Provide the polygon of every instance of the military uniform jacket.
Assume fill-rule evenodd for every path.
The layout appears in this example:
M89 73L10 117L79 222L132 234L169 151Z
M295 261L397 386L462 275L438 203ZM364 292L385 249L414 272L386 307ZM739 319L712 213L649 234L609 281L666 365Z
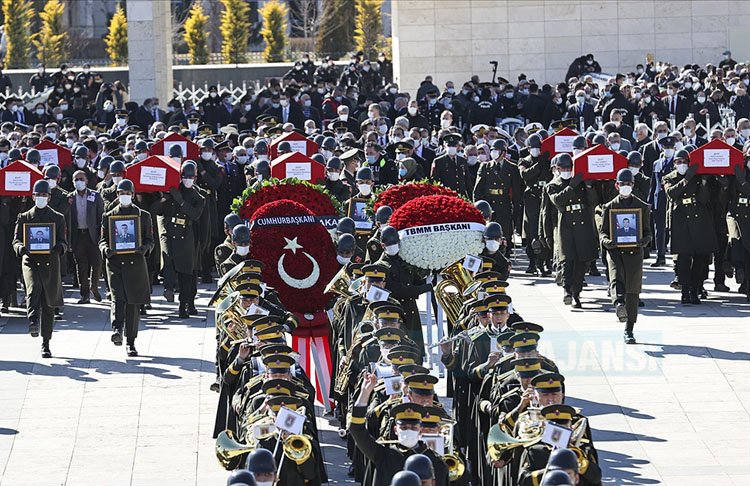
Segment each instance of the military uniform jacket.
M610 229L610 213L612 209L628 209L639 208L641 212L641 228L642 234L639 247L607 249L614 266L615 272L624 272L625 293L640 293L642 288L643 262L643 247L647 247L652 238L650 220L650 211L647 203L634 196L623 198L619 195L603 206L602 216L603 222L600 231L600 239L613 239ZM617 275L610 275L610 280L615 280Z
M171 258L177 272L192 274L197 262L198 243L194 229L200 218L204 208L205 200L195 188L186 188L181 184L178 190L181 197L179 202L171 194L161 206L160 215L158 220L160 237L163 249Z
M594 188L587 188L582 181L577 187L572 187L569 181L556 176L550 183L547 188L550 200L557 209L558 213L558 219L554 237L555 243L555 250L560 258L584 262L596 259L599 244L594 224L594 209L598 202L597 194Z
M110 218L117 216L138 216L140 221L141 253L116 254L107 259L106 264L107 277L113 301L124 302L131 304L145 304L150 302L150 282L146 259L146 254L154 248L154 240L152 228L152 221L150 213L135 206L124 207L117 205L114 209L104 214L102 221L101 238L99 242L99 247L104 254L110 248Z
M327 178L323 185L326 190L337 200L341 203L343 203L351 197L352 193L352 187L346 182L342 180L332 181Z
M30 295L37 292L43 291L46 305L50 307L60 307L64 306L61 278L59 266L60 260L59 256L54 254L35 254L22 256L21 265L27 294ZM24 248L24 223L50 223L55 225L55 237L53 245L61 245L63 254L67 249L67 234L64 216L55 210L48 207L41 209L34 207L29 210L18 215L15 231L15 237L13 243L14 252L19 256Z
M215 263L219 277L223 276L224 273L221 268L222 264L233 254L234 249L229 235L225 240L214 249L214 255Z
M423 343L420 314L415 300L423 293L423 289L421 285L416 282L415 278L407 269L404 262L399 255L390 256L384 253L383 254L380 261L387 264L389 268L388 274L386 280L386 289L391 292L391 296L400 302L404 315L404 328L410 338L417 343L418 349L422 349Z
M526 186L523 195L524 210L523 229L522 237L526 238L531 238L536 237L539 233L539 220L541 209L541 202L544 188L549 181L553 178L550 168L550 164L548 155L543 153L536 157L529 156L522 158L519 162L519 167L520 175Z
M670 247L672 254L709 254L717 250L718 244L709 204L708 187L702 183L701 177L695 176L689 179L679 173L675 170L663 176L663 181L670 203L671 228Z
M641 172L640 172L634 176L634 183L632 195L636 196L643 201L647 201L649 194L651 182L649 177Z
M206 206L209 215L210 235L210 239L219 239L221 235L220 230L217 203L217 191L221 185L224 174L223 169L218 166L214 160L206 161L202 159L198 161L198 168L199 172L198 185L205 191L206 197Z
M740 240L746 251L750 251L750 171L744 170L742 179L735 179L730 186L730 199L727 217L728 233L730 238Z
M496 213L500 212L510 215L512 210L520 208L521 196L521 182L520 173L517 166L506 160L501 163L495 160L481 164L478 171L476 183L474 189L474 200L483 199L490 203Z
M463 196L469 197L469 189L467 185L467 161L462 157L458 156L452 157L445 154L434 159L431 171L431 177L433 181L441 183L444 186L454 190Z

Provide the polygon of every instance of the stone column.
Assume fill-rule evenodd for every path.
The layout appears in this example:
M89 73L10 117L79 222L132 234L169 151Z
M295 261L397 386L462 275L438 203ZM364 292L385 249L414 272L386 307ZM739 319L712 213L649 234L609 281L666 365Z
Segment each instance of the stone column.
M170 1L134 0L128 0L126 13L128 24L128 47L130 100L142 103L144 99L156 96L160 99L160 103L163 107L173 96L171 7Z

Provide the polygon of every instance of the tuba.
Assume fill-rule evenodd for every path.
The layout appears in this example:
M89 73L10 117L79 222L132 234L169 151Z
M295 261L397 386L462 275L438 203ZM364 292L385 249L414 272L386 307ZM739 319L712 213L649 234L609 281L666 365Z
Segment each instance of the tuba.
M536 438L524 440L515 438L503 431L499 424L494 424L490 430L487 439L487 448L488 454L491 460L494 461L500 460L505 452L518 447L524 447L532 445L541 439L541 434Z
M348 297L354 294L350 291L351 279L346 271L346 267L344 265L327 285L324 290L324 293L333 293L343 297Z
M234 292L235 288L235 283L234 278L239 275L243 267L244 263L239 263L220 278L217 284L217 289L210 300L208 305L212 305L217 302L221 301Z
M464 474L465 470L465 466L457 454L453 453L451 454L447 454L443 456L443 459L446 464L448 468L448 478L451 483L459 480Z
M222 300L216 308L216 326L228 336L232 342L246 340L249 336L247 325L242 318L244 313L237 298L239 293L233 292Z
M215 450L217 458L223 467L227 470L232 470L232 460L256 449L256 446L252 444L242 444L235 440L234 435L231 430L224 430L218 436L215 445Z
M472 279L471 275L467 269L463 267L463 258L448 266L439 273L444 278L436 285L434 290L436 299L444 310L449 323L453 324L460 318L460 312L464 302L464 293L471 283Z

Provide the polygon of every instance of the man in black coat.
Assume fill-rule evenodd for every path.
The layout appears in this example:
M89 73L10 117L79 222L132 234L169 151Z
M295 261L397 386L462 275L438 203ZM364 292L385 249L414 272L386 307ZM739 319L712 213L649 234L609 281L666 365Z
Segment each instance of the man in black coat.
M574 119L579 121L579 128L581 132L594 124L595 119L594 106L586 102L585 91L579 89L576 93L576 103L570 105L565 117L567 119ZM580 118L583 118L584 126L580 128Z

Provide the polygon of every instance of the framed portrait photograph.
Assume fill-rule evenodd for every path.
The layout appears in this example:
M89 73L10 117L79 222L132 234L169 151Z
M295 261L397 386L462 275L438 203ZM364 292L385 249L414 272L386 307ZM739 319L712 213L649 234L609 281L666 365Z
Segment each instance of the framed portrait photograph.
M109 218L109 241L110 247L115 253L120 254L134 253L136 249L140 247L140 221L137 215L131 216L113 216Z
M621 248L636 247L642 236L642 217L640 208L635 208L631 209L612 209L610 212L610 234L617 247Z
M24 245L28 250L30 254L50 254L55 242L55 225L52 223L24 223Z
M355 221L355 230L359 233L366 233L371 231L374 225L373 221L366 211L367 204L369 200L364 198L351 198L347 215Z

